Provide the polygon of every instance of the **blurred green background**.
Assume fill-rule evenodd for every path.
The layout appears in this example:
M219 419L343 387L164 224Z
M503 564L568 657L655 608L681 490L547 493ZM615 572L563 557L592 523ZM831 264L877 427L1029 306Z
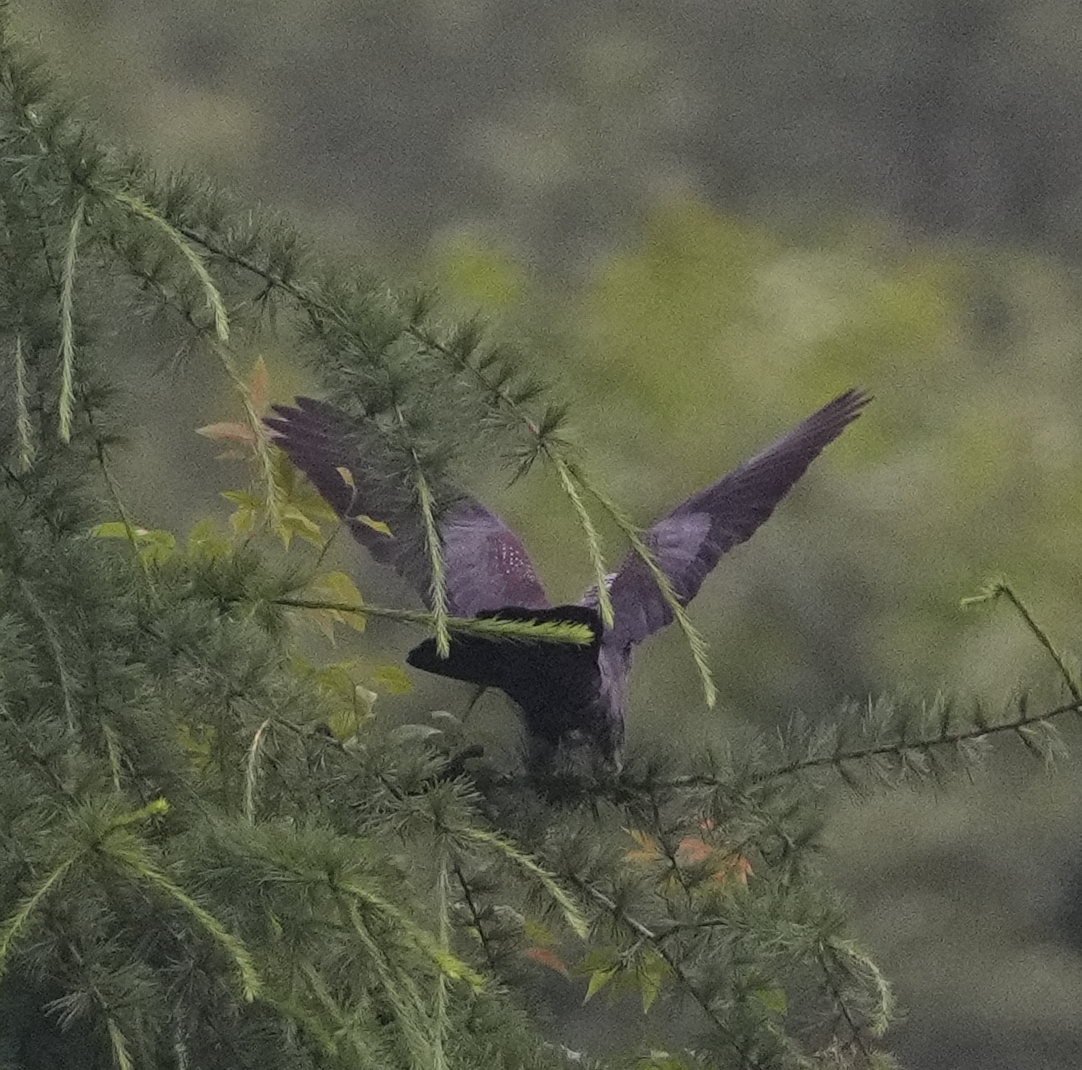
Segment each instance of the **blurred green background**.
M1082 284L1082 60L1075 3L936 0L794 2L434 0L25 0L15 6L15 25L38 44L113 139L214 176L248 198L282 208L328 247L403 281L435 282L453 309L492 315L499 330L529 335L537 364L571 402L576 435L601 483L645 523L850 385L866 386L878 401L822 459L753 542L727 558L693 607L710 644L721 701L708 713L684 642L671 630L638 655L629 730L632 743L702 736L833 714L840 701L891 691L980 697L996 709L1021 688L1048 702L1060 698L1044 654L1004 608L961 611L960 600L996 571L1007 572L1058 642L1075 649L1082 484ZM1053 775L1009 752L977 784L857 800L839 797L825 856L910 1012L893 1041L907 1066L1082 1066L1082 788L1076 759ZM211 367L157 374L172 354L139 324L116 324L117 346L131 354L129 495L144 523L177 527L225 506L215 492L239 481L191 429L234 416ZM574 520L557 489L537 474L511 487L489 473L476 487L523 532L553 596L576 599L591 577ZM265 351L280 400L311 384L269 337ZM372 599L406 594L363 564L359 584ZM462 702L446 685L425 684L406 704ZM367 638L401 653L411 636L372 628ZM488 699L483 722L495 731L510 723L507 707Z

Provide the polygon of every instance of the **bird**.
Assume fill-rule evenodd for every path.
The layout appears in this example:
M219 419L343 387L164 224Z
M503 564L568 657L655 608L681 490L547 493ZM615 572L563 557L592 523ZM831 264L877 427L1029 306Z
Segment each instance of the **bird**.
M577 603L551 606L521 539L494 513L459 488L442 486L436 528L444 561L447 612L457 617L584 624L592 638L585 644L500 640L484 634L454 633L447 656L441 656L434 638L424 640L407 653L407 664L427 672L503 691L520 709L533 755L552 755L565 746L584 746L604 764L620 769L629 671L634 647L673 621L673 610L646 562L633 549L605 580L612 609L611 623L603 622L596 584ZM376 561L392 567L432 608L432 573L424 517L414 489L399 472L385 442L362 422L327 401L298 396L293 406L277 405L265 420L275 441ZM812 461L858 417L871 398L864 390L850 389L832 399L762 451L685 500L641 535L681 606L687 606L725 553L749 539L807 470Z

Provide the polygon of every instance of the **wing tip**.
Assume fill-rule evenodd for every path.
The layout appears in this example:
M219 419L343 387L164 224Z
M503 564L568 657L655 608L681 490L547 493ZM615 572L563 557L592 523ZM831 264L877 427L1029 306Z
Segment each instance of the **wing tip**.
M862 387L852 387L840 394L827 404L827 407L836 407L852 415L853 419L857 418L868 404L875 400L874 396Z

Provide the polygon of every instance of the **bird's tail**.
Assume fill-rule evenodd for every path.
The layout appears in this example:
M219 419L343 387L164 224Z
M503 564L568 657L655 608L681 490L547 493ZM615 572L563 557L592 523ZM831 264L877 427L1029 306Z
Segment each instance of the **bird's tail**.
M434 639L427 639L408 652L407 662L415 668L485 687L498 687L522 708L531 734L557 739L567 726L567 719L596 700L599 684L597 656L604 626L595 610L581 605L563 605L539 610L512 606L479 613L478 618L580 624L590 628L594 640L588 644L517 638L510 640L488 635L464 634L452 635L449 657L439 657Z

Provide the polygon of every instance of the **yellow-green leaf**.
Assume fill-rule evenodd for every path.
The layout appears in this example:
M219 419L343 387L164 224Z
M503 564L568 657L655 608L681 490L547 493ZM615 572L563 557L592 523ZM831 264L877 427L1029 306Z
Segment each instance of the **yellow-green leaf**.
M222 497L242 507L253 510L257 510L262 507L263 502L261 498L250 491L244 490L222 492Z
M350 706L342 705L329 717L328 725L336 738L343 742L356 737L364 724L374 716L374 704L378 696L374 692L356 684L352 689L354 700Z
M371 681L383 690L392 695L400 695L410 693L413 689L411 680L401 667L395 665L387 664L376 667L370 674Z
M545 924L536 918L527 915L523 920L523 928L525 939L534 945L546 947L553 946L556 942L556 936Z
M133 539L138 551L139 558L145 562L160 563L168 559L174 553L176 541L172 533L163 529L148 529L126 525L122 522L106 522L91 528L91 535L98 538Z
M392 531L388 525L365 514L356 514L350 518L358 521L375 531L389 537L393 537Z
M784 1015L787 1011L787 997L784 988L778 987L774 988L767 988L755 989L752 994L768 1009L776 1013Z
M648 1013L660 990L664 979L670 972L668 965L662 957L656 952L648 949L641 957L637 965L636 973L641 994L644 1013Z
M616 976L618 969L613 966L591 972L587 991L583 1003L587 1002Z
M310 588L317 598L331 603L362 608L363 600L352 579L345 572L335 571L318 576ZM357 631L364 631L366 620L363 614L331 609L315 611L327 615L333 620L343 623Z
M90 534L95 537L104 538L127 538L129 530L128 526L121 522L114 521L102 523L91 528ZM136 535L143 533L147 529L135 528L134 531Z
M279 511L279 522L277 529L288 547L291 536L296 535L318 545L322 545L322 532L317 522L300 509L292 505L281 507Z

